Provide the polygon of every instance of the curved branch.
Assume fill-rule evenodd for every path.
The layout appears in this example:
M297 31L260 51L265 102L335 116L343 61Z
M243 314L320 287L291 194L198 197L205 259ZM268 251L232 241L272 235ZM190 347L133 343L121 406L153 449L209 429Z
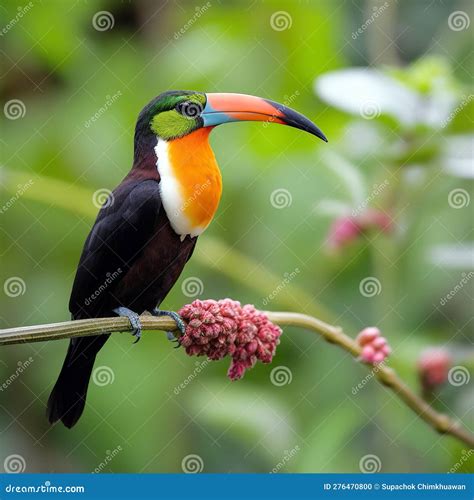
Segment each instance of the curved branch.
M0 330L0 345L8 345L104 334L132 330L128 318L117 317L78 320L44 325L21 327ZM401 380L393 369L382 364L370 367L374 375L381 383L389 388L411 409L422 419L439 433L450 435L474 448L474 435L462 427L459 422L455 421L446 415L438 412L414 392ZM298 313L284 312L269 312L264 312L272 322L281 326L292 326L306 329L320 335L327 341L338 346L357 358L361 353L361 347L340 328L326 323L312 316ZM168 317L156 317L149 315L142 315L140 319L144 330L155 330L170 331L178 333L174 320Z
M50 340L57 340L69 338L90 336L118 332L123 332L131 330L131 326L129 320L124 317L110 317L108 318L99 318L76 320L58 323L13 328L0 330L0 345L6 345L45 341ZM176 325L174 320L168 317L156 317L149 315L141 315L140 321L144 330L176 331Z

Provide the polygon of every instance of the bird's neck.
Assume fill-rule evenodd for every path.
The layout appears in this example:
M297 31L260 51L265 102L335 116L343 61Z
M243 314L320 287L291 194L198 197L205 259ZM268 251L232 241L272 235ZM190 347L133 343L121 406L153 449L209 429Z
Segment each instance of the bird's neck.
M203 232L210 223L217 209L220 200L222 189L221 174L214 155L209 143L210 128L202 128L181 138L168 141L159 139L155 149L157 159L157 167L160 177L161 194L163 206L174 230L183 238L187 235L197 236Z

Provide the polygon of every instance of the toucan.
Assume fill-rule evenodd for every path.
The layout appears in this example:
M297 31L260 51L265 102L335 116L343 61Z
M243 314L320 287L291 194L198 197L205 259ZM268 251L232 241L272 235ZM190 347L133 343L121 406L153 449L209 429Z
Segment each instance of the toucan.
M154 315L167 315L174 318L180 331L184 331L184 324L176 312L160 310L159 306L175 283L193 252L198 236L207 228L216 212L222 192L221 174L209 142L209 134L216 125L240 121L262 121L287 125L307 132L327 142L326 137L316 125L303 115L281 104L251 95L231 93L206 93L195 91L168 91L159 95L143 108L138 117L134 138L134 158L131 170L104 203L84 244L73 285L69 305L72 319L99 318L113 315L126 316L138 341L141 331L139 315L147 311ZM111 334L71 338L65 360L47 404L47 415L51 424L59 420L68 428L74 426L83 412L90 378L96 356Z

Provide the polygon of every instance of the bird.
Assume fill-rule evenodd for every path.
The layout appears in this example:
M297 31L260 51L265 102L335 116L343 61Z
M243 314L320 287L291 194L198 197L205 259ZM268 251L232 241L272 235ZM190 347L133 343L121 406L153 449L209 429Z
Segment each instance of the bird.
M69 304L72 320L106 317L115 315L128 317L136 341L141 337L140 315L145 312L172 317L180 330L184 333L184 323L177 313L158 308L177 280L194 251L197 239L210 224L218 208L222 190L221 173L209 141L209 134L217 125L242 121L260 121L287 125L309 133L327 142L324 133L308 118L283 104L251 95L232 93L207 93L199 91L173 91L162 93L150 101L139 114L135 127L133 164L131 170L106 199L85 242L74 279ZM69 429L75 425L84 411L88 387L96 356L111 335L107 334L72 338L58 378L47 402L47 416L51 424L60 421Z

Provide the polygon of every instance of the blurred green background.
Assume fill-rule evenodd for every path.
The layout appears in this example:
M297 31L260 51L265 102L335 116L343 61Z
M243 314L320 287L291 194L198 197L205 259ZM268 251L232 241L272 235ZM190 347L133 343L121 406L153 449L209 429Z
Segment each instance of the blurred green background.
M117 185L131 167L134 125L138 112L152 97L168 89L250 93L282 102L312 118L329 137L329 145L288 127L258 123L233 124L216 129L210 138L223 174L224 192L217 217L198 242L196 253L162 306L176 310L195 298L232 298L265 309L302 311L343 326L351 336L367 325L379 325L394 350L390 363L418 392L417 359L427 346L445 347L464 379L463 384L446 383L431 395L434 406L473 428L472 352L472 67L472 2L412 1L157 1L34 1L21 4L8 0L0 7L2 66L0 249L0 324L2 328L69 320L68 300L78 258L104 194ZM105 368L109 384L91 382L85 414L73 430L47 424L44 407L66 352L67 341L2 347L0 365L0 463L19 454L27 472L177 472L194 467L207 472L359 472L371 459L382 472L437 472L473 470L473 456L462 443L436 434L386 389L366 376L370 372L347 354L306 331L287 328L272 365L259 365L233 384L226 378L227 360L207 364L172 347L162 333L149 333L135 346L129 334L115 334L99 355L96 366ZM339 228L357 220L358 233L342 240ZM276 384L271 371L279 367L286 376L285 385ZM383 229L374 214L383 214L390 223Z

